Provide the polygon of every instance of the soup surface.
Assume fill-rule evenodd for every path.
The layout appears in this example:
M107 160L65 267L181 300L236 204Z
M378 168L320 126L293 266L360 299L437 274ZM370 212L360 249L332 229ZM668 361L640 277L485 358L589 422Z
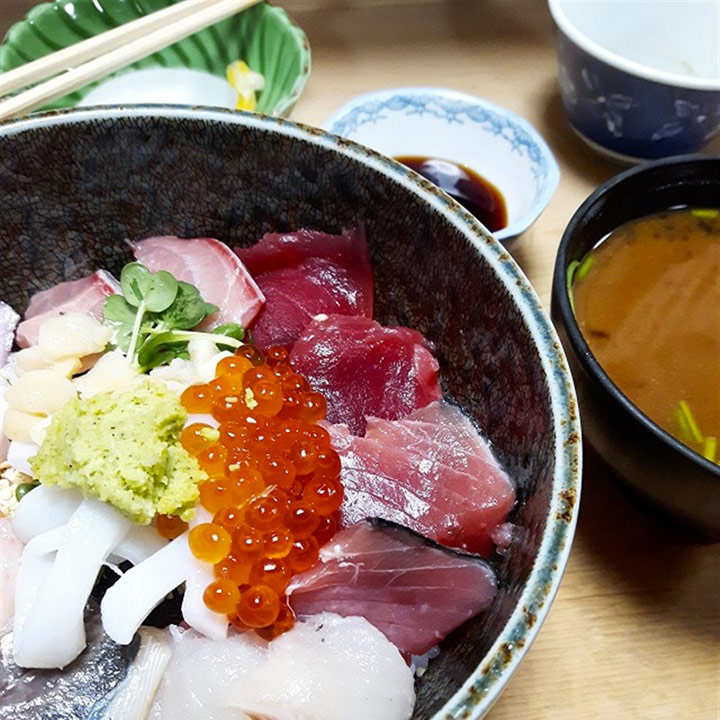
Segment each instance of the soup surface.
M664 212L624 224L604 238L582 261L569 269L575 313L582 332L594 355L616 385L652 420L686 444L713 461L717 461L717 440L720 428L720 212L708 209L683 209Z

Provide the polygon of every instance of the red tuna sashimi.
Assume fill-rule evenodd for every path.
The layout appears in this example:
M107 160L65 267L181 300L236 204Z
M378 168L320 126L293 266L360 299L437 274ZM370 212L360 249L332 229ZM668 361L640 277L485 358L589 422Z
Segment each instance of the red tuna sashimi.
M74 281L64 282L34 294L31 299L22 322L18 325L16 341L22 348L38 343L39 326L51 317L72 312L84 312L98 319L102 319L102 310L104 302L107 297L120 291L120 285L112 275L104 270L99 270L91 275Z
M432 458L457 470L474 474L480 478L502 477L510 488L512 484L498 463L491 450L487 441L480 435L467 416L456 408L442 400L415 411L399 422L391 422L378 418L367 417L367 426L366 437L377 439ZM418 420L422 416L429 420Z
M15 328L17 327L20 317L11 306L0 300L0 367L4 366L6 362L14 341L15 333Z
M290 604L296 613L305 616L327 611L346 617L362 616L375 626L406 655L425 653L465 621L489 607L496 593L496 581L492 569L483 561L433 546L407 530L381 524L362 522L340 531L320 552L320 562L311 570L295 577L289 586Z
M233 321L247 328L260 310L266 299L237 255L223 243L213 238L182 239L174 236L150 237L135 243L130 243L136 258L153 272L166 269L178 279L196 286L205 300L219 307L219 312L214 314L203 323L204 327L210 328Z
M332 315L324 319L314 319L298 339L291 352L291 362L296 371L303 375L314 389L324 394L328 405L327 417L330 422L347 424L353 433L363 433L365 426L365 416L371 415L388 419L396 419L441 397L442 393L438 383L438 363L427 347L427 343L419 332L403 327L386 328L368 318Z
M307 230L283 234L267 234L255 245L249 248L236 248L236 252L253 276L266 297L267 302L252 328L256 344L264 348L276 344L291 346L314 316L321 314L362 315L372 318L373 282L368 249L363 227L337 235Z

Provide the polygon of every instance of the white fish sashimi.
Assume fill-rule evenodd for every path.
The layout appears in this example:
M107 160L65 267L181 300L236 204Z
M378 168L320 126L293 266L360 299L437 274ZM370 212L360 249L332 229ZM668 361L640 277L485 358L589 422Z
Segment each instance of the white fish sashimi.
M267 644L254 633L236 634L223 641L211 640L194 631L171 627L170 632L173 639L173 654L147 720L250 720L236 708L220 707L219 700L228 687L234 686L243 675L264 660Z
M83 496L79 491L41 485L24 495L12 517L12 526L15 533L22 542L28 543L37 536L48 531L66 524L83 500Z
M6 517L0 517L0 636L4 634L9 628L14 614L16 580L19 569L21 557L24 547L23 543L12 530L10 519Z
M102 563L130 528L132 522L110 506L97 500L85 498L65 527L51 570L39 590L32 608L25 619L20 638L15 637L15 663L21 667L46 668L62 668L75 659L85 646L84 609Z
M344 618L328 613L322 613L299 623L269 644L266 661L253 669L225 694L224 702L249 714L274 717L283 720L393 720L407 720L412 715L415 698L413 674L394 645L379 631L364 619L357 617Z
M297 624L289 631L267 644L253 633L233 634L225 641L213 641L193 631L170 630L174 638L173 654L148 720L236 720L253 717L281 720L408 720L412 713L415 699L413 675L398 651L382 634L362 618L344 618L324 612Z
M116 642L123 645L131 642L135 633L149 613L164 599L167 594L184 582L187 575L191 556L188 544L188 533L185 532L160 550L126 572L106 593L101 604L102 621L106 633Z

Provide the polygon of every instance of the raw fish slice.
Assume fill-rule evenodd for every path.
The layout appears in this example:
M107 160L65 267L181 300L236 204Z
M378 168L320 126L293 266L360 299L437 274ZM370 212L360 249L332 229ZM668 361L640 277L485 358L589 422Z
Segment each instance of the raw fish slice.
M409 720L415 699L412 674L397 650L382 634L362 618L341 618L327 613L297 623L291 630L267 644L254 633L232 634L224 641L213 641L191 630L169 629L173 640L173 653L148 720L246 720L250 717L277 720Z
M288 233L268 233L254 245L248 248L235 247L235 251L253 275L296 265L309 258L327 258L348 269L353 275L363 295L363 313L370 316L372 312L372 298L373 282L368 248L364 228L361 226L338 235L305 229Z
M316 231L306 230L283 234L267 234L251 248L235 248L238 254L254 277L268 300L253 328L255 342L263 348L274 344L291 345L314 316L320 314L363 315L371 319L373 302L373 282L368 250L364 229L360 227L337 236Z
M487 442L469 423L473 436L469 438L455 425L443 423L431 423L407 419L395 422L376 418L368 418L366 437L378 440L423 455L460 471L475 475L480 483L501 483L512 489L512 483L493 455Z
M212 238L181 239L173 236L147 238L135 243L130 243L137 260L154 272L166 269L178 279L195 285L207 302L214 304L221 309L202 324L207 327L215 327L225 323L234 322L247 327L259 311L266 299L236 254L222 242Z
M96 709L87 720L146 720L150 708L172 654L170 634L167 630L144 627L139 630L140 648L125 677L114 689L109 703L96 703Z
M412 716L415 698L413 675L396 648L382 634L361 617L342 618L327 612L295 624L292 630L280 636L268 645L266 661L253 669L225 693L225 701L253 716L289 719L340 720L406 720Z
M427 342L418 331L400 327L386 328L368 318L331 315L324 319L313 320L294 345L290 359L295 370L307 378L313 388L326 396L328 404L328 420L335 423L346 423L353 433L361 434L365 428L365 416L371 415L388 419L397 419L443 396L437 379L438 363L427 348Z
M20 317L11 306L0 300L0 368L5 365L15 339L15 329L18 324Z
M17 328L16 341L22 348L38 343L39 327L49 318L72 312L86 313L98 319L102 319L102 307L107 296L120 292L119 283L112 275L104 270L99 270L89 276L73 281L64 282L33 295L31 299L23 320Z
M514 503L515 495L512 485L504 474L482 479L454 469L430 458L373 438L358 438L328 426L334 448L341 457L342 465L341 477L345 491L341 512L341 525L348 526L368 518L376 517L397 523L441 544L484 555L489 553L493 546L491 535L494 528L504 520Z
M266 303L252 327L254 343L264 348L274 345L292 346L305 328L316 315L325 314L364 315L361 305L366 304L346 270L332 261L322 258L310 258L293 267L283 268L254 276L266 298Z
M403 654L423 655L461 624L489 607L496 593L496 578L490 566L480 559L446 550L402 528L362 522L341 531L320 551L320 563L309 571L295 577L288 589L291 607L301 616L327 611L343 616L362 616L378 628Z
M138 642L125 646L118 646L104 634L95 604L91 602L85 616L85 625L87 636L87 647L71 665L62 670L23 670L14 663L13 633L6 634L0 641L0 720L68 720L76 718L89 718L96 720L96 716L91 714L93 707L102 705L123 680L138 651ZM128 720L134 719L124 716L115 716Z
M185 631L172 625L169 630L172 641L172 655L147 720L249 720L237 707L221 707L222 698L250 669L265 660L267 644L254 633L232 634L224 641L211 640L191 629Z

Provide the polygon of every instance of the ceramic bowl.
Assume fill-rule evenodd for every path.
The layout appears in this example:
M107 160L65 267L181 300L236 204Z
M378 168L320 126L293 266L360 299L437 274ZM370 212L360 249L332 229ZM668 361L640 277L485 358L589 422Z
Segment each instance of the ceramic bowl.
M400 88L361 96L338 110L325 124L326 129L374 149L390 157L407 156L429 156L461 163L478 173L499 189L506 202L508 217L508 226L492 234L501 241L518 236L534 222L550 201L559 180L559 169L550 149L536 130L516 114L470 95L450 90L434 88Z
M302 91L310 73L310 49L305 33L291 20L283 9L262 3L201 31L125 68L110 76L122 75L136 69L159 68L185 68L210 73L224 80L227 65L240 58L265 77L265 87L257 96L258 112L288 116ZM4 72L52 52L170 5L174 0L58 0L40 4L33 8L24 19L10 28L0 48L0 72ZM93 83L48 105L45 109L67 108L79 104L87 93L99 83ZM207 94L197 90L191 79L180 90L188 95L178 102L186 104L207 104Z
M720 468L674 438L640 411L615 385L592 354L579 329L568 297L567 270L573 261L582 259L597 242L622 223L676 206L716 207L720 196L720 157L690 156L656 161L622 173L601 186L579 208L566 228L558 250L553 283L552 315L569 357L582 409L584 435L622 479L651 504L690 527L720 540Z
M130 257L125 239L164 234L217 237L231 244L252 245L263 233L308 227L332 232L364 222L369 240L375 283L375 316L380 322L418 328L436 345L444 390L486 429L498 456L518 483L519 503L511 519L517 525L509 552L492 557L501 588L491 609L458 629L441 644L441 652L418 683L418 701L413 720L464 720L481 717L494 701L527 650L547 614L567 560L575 524L580 487L580 433L573 386L557 336L532 287L507 252L465 210L406 168L348 140L277 118L222 111L158 106L75 110L16 121L0 127L0 251L2 298L22 312L32 291L104 267L116 273Z
M628 163L699 151L717 132L720 127L720 5L714 0L612 0L549 0L550 11L554 20L559 82L563 102L572 127L592 148L613 159Z

